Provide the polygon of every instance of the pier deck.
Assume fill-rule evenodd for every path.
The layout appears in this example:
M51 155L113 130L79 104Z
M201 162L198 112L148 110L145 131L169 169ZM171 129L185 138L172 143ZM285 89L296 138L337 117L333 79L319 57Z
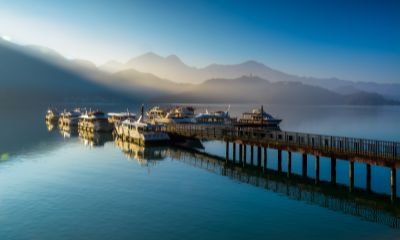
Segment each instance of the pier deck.
M188 137L205 139L206 140L217 140L259 147L263 147L272 148L289 151L293 151L320 156L333 157L353 161L365 162L377 165L382 165L390 167L400 167L400 142L387 141L324 135L303 133L252 128L243 128L227 126L211 126L191 124L171 124L162 129L162 130L168 133Z

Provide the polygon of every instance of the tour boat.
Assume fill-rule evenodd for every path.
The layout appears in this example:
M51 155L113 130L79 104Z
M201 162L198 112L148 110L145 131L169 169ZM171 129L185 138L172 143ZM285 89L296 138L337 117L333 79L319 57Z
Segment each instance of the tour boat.
M236 118L231 118L229 112L229 106L228 109L225 111L208 112L208 110L207 109L205 113L201 113L195 116L195 123L205 125L203 124L210 125L220 125L231 124L236 122Z
M148 143L152 143L163 142L167 141L170 139L167 133L160 131L164 126L157 124L147 123L143 121L144 110L142 105L142 113L140 117L137 121L133 121L129 119L125 120L122 122L115 125L116 132L118 136L122 137L124 139L130 140L136 142L140 145Z
M150 122L154 123L155 124L168 124L172 123L177 124L191 123L195 123L194 114L194 108L189 106L175 106L171 108L167 109L162 108L158 106L155 106L147 112L147 116Z
M253 109L252 112L247 112L243 113L241 118L239 120L239 126L258 127L256 126L263 127L279 127L279 125L282 120L280 119L274 118L271 114L267 113L263 110L263 107L257 109Z
M136 120L136 114L132 113L128 111L127 112L123 112L115 113L114 112L108 113L108 119L109 123L113 124L122 122L123 121L127 119Z
M78 128L86 131L95 132L108 132L113 130L113 125L109 123L108 119L107 114L104 113L100 111L91 111L93 112L88 112L82 115L79 120L78 127Z

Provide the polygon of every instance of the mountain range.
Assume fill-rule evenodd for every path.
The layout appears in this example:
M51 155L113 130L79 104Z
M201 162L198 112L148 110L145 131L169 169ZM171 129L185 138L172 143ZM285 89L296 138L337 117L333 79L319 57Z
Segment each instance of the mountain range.
M274 82L299 82L310 85L317 86L342 94L342 93L367 92L380 94L387 98L395 100L400 100L400 84L396 83L355 82L347 80L343 80L335 78L326 78L304 77L285 73L271 68L261 63L254 61L248 61L238 64L228 65L216 64L212 64L202 68L198 68L189 66L183 62L175 55L163 57L151 52L143 55L133 58L125 63L115 61L111 61L99 66L101 70L112 73L128 69L134 69L141 72L151 73L159 77L183 83L201 83L209 79L218 78L231 79L246 75L248 76L253 75Z
M297 77L274 70L254 61L250 61L236 65L211 65L205 68L199 69L187 66L175 55L164 58L153 53L149 53L133 59L124 64L113 61L98 67L89 61L80 59L69 60L51 49L39 46L23 46L0 40L0 100L2 104L19 103L31 103L40 102L45 103L73 101L77 102L90 101L142 101L185 102L253 102L289 104L354 104L369 105L394 104L398 103L386 95L371 91L365 91L358 89L356 83L340 80L343 84L338 87L326 79L306 78ZM310 85L305 80L330 83L329 87L322 87L317 84ZM383 84L374 84L381 87ZM393 88L398 87L395 83Z

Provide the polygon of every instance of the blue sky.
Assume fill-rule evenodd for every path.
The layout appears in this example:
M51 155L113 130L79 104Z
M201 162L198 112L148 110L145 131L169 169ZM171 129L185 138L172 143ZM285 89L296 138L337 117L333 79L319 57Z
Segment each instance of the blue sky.
M84 58L99 64L112 59L125 61L132 57L151 51L164 55L175 54L190 65L200 67L213 63L237 63L247 60L257 60L273 68L296 75L323 77L335 77L357 81L400 82L400 1L225 1L219 0L205 1L125 1L121 0L107 1L72 0L66 1L40 0L0 0L0 34L21 43L43 45L54 49L71 58Z

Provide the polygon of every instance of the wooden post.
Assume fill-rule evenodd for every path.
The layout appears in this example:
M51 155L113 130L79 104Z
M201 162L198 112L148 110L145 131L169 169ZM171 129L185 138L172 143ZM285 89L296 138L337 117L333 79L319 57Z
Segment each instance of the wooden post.
M305 153L303 153L302 158L302 175L303 177L307 177L307 154Z
M261 167L261 146L258 146L257 149L257 160L258 158L257 165L259 167Z
M235 163L236 159L236 144L237 143L233 142L233 163Z
M354 161L350 161L349 164L349 190L351 193L354 189Z
M281 172L282 170L282 150L280 149L278 149L278 172Z
M368 164L366 166L366 189L369 193L371 190L371 166L372 165Z
M239 144L239 163L242 163L243 159L243 144Z
M229 158L229 141L226 141L226 162L228 162Z
M244 147L243 160L244 158L243 164L244 166L247 162L247 146L245 143Z
M396 168L394 167L392 168L391 169L391 198L392 202L395 202L397 198L396 187L397 183L396 185Z
M319 183L320 179L320 156L318 155L316 155L315 170L315 183Z
M288 178L291 174L292 157L292 153L289 151L288 152L288 164L287 169L288 167L287 172L287 173Z
M264 164L263 168L264 166L264 171L268 170L267 169L267 161L268 157L267 153L267 149L268 148L264 147Z
M254 156L254 147L252 144L250 148L251 153L250 156L251 160L250 158L251 162L251 166L253 166Z
M332 157L331 160L331 183L336 184L336 157Z

